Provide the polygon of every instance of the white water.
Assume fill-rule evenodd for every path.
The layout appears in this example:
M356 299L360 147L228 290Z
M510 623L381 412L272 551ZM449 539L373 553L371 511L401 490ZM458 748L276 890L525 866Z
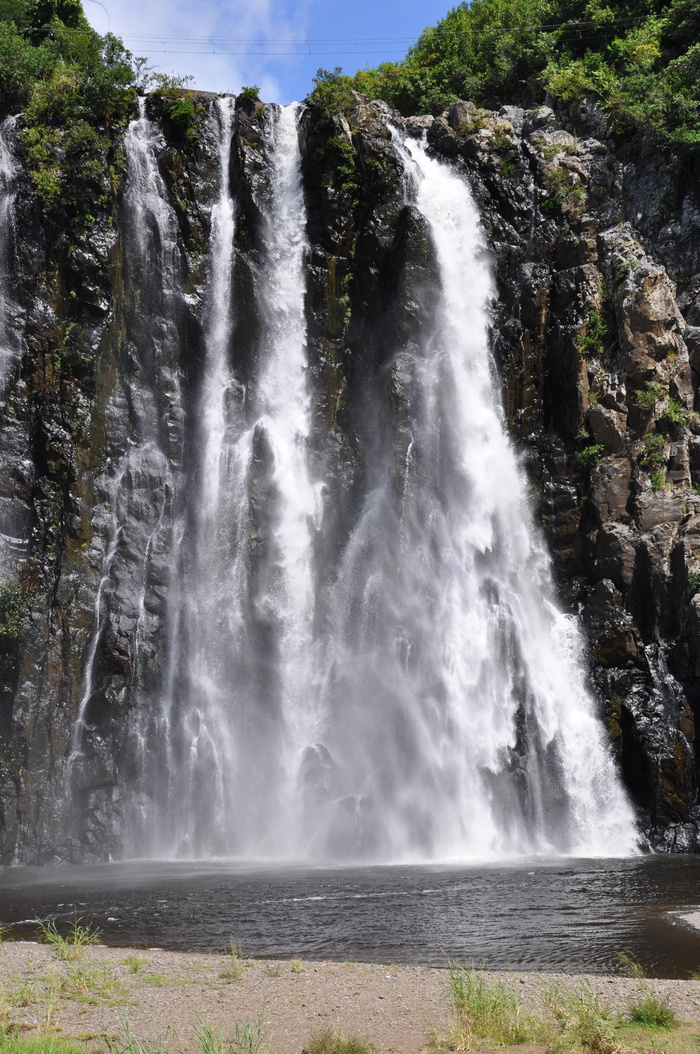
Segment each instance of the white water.
M124 420L124 435L106 462L104 475L98 482L105 499L95 511L95 565L99 566L91 630L83 654L83 678L64 775L66 816L70 818L74 791L91 781L90 761L102 748L100 723L109 707L99 660L101 645L110 626L126 624L133 629L130 658L136 679L154 660L145 628L153 616L147 611L146 592L153 559L168 532L172 498L176 485L173 470L182 460L177 435L180 412L179 381L170 363L178 358L177 313L180 263L175 220L157 164L157 152L165 146L157 126L146 117L146 99L138 98L138 117L129 124L125 136L127 175L123 208L125 221L122 240L124 291L114 325L117 346L125 374L113 393L109 413ZM136 706L130 729L132 741L127 750L134 780L154 765L146 744L145 729L153 719L147 707ZM112 758L115 769L121 759Z
M127 159L128 181L126 194L132 233L142 265L144 276L151 274L161 275L166 292L172 288L171 282L176 250L176 230L171 207L168 203L166 190L157 165L156 150L164 144L157 126L146 117L146 97L140 95L137 100L138 108L138 118L130 122L125 137L125 148Z
M434 282L418 292L421 328L400 354L404 408L401 436L396 417L384 406L363 506L336 569L316 565L315 541L324 532L320 484L311 468L313 407L308 378L305 309L307 243L296 106L265 111L266 175L256 190L263 219L258 254L250 257L257 323L251 362L241 363L235 343L236 203L229 183L232 113L230 100L219 100L211 115L219 145L220 183L212 214L202 389L197 414L196 465L188 507L176 526L176 571L170 589L170 655L160 710L144 717L154 725L158 768L150 784L167 788L156 809L145 817L144 841L153 855L325 860L450 861L536 854L622 855L636 851L634 818L615 771L585 678L578 627L556 610L545 546L531 520L523 473L507 436L488 352L488 306L493 291L475 204L462 177L415 145L394 144L406 168L406 197L427 223L434 256ZM153 158L153 129L134 122L129 157L135 221L156 230L166 259L173 236ZM142 774L154 745L141 726Z
M310 401L306 379L306 333L304 317L305 217L297 126L298 106L267 109L265 133L268 173L262 253L254 276L261 323L254 369L245 380L232 364L231 338L234 312L231 287L234 256L235 212L228 179L231 143L231 100L219 100L219 197L213 209L204 377L200 410L200 466L191 536L182 542L190 554L180 595L169 686L163 709L163 735L175 742L168 807L178 821L160 837L160 850L180 854L258 852L261 842L291 847L288 802L304 737L306 668L310 649L313 590L309 574L313 530L319 515L317 494L309 478L305 446L309 431Z
M17 117L9 116L0 123L0 399L2 396L8 373L19 349L19 340L13 329L14 313L14 306L9 290L9 266L14 240L14 209L17 190L17 178L19 174L19 167L14 156L14 139Z
M577 628L554 608L547 555L527 506L524 477L506 433L488 352L488 308L492 287L477 211L466 184L453 169L430 158L420 145L397 146L406 166L407 194L427 221L436 254L439 288L425 293L422 309L428 325L418 344L405 348L411 435L403 467L393 464L388 452L347 550L333 593L329 637L322 655L324 727L322 737L336 800L318 800L306 851L337 856L450 860L539 853L622 855L635 850L636 835L632 811L620 786L593 702L585 687Z

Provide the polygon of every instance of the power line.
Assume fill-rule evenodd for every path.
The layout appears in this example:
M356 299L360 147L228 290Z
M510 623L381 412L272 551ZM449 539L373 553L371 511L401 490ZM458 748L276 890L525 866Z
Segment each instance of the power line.
M210 55L233 56L300 57L307 56L320 58L365 55L403 56L406 50L416 43L416 36L370 37L257 37L195 36L129 33L119 37L122 41L129 42L147 55ZM558 31L561 43L572 43L579 40L592 43L605 39L604 32L608 27L628 25L645 21L648 15L615 17L602 23L591 20L574 22L522 25L507 27L485 27L482 32L496 31L501 35L510 32L535 32L550 33ZM61 27L57 32L79 35L90 31L79 28ZM38 33L56 33L57 27L46 26L32 31ZM590 33L591 29L597 31L593 37Z
M226 50L219 48L204 50L184 50L164 47L160 49L146 48L138 48L146 55L195 55L238 56L268 56L277 57L294 56L327 57L353 55L404 55L404 50L388 51L386 49L372 50L355 49L342 51L315 51L311 50L283 51L264 50L261 44L260 50Z
M213 35L198 37L186 35L140 34L128 33L119 36L121 40L180 44L233 45L262 46L281 45L306 47L335 44L342 45L396 44L411 45L417 40L416 36L364 37L357 36L347 37L229 37ZM562 33L577 32L593 28L602 31L612 25L624 25L647 20L647 15L617 17L602 22L591 20L584 20L573 22L517 25L508 27L482 27L481 32L496 31L500 34L519 31L552 32L559 29ZM82 28L47 26L31 30L32 33L55 33L82 34L90 31Z
M210 35L205 37L194 37L168 36L161 34L141 34L139 35L125 35L123 39L148 41L202 43L241 44L283 44L287 45L354 44L375 44L410 43L417 38L413 37L362 37L324 38L264 37L223 37Z

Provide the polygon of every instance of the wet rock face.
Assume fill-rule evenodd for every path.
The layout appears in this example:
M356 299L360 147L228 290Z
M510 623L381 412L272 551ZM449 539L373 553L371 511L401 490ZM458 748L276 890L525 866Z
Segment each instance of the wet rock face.
M499 296L494 308L494 349L503 379L505 403L514 438L532 454L527 462L538 496L541 521L550 541L563 597L581 615L590 640L593 674L601 694L626 783L645 820L652 845L687 851L698 844L697 764L695 726L698 711L698 604L700 546L696 546L700 419L695 411L697 387L698 201L677 163L651 156L644 144L617 146L610 139L604 118L593 109L557 114L545 107L531 113L509 107L492 114L461 103L426 126L433 148L463 165L475 189L494 255Z
M700 707L700 420L694 412L700 360L700 209L679 168L633 143L617 148L596 108L481 111L468 101L456 102L444 116L403 119L357 94L343 116L307 109L302 129L309 240L306 304L316 460L327 482L325 530L316 557L333 567L351 528L377 436L389 431L402 450L409 442L408 402L419 301L434 280L433 251L423 220L405 199L405 188L386 118L465 171L481 209L499 293L493 306L493 348L512 438L523 452L540 521L549 541L564 605L580 614L590 642L590 663L623 775L652 845L679 851L695 850L700 840L695 725ZM168 214L151 228L151 266L144 266L127 190L73 241L46 231L29 181L20 180L12 280L23 349L0 404L0 540L3 579L21 602L0 687L0 860L99 860L122 851L129 810L148 806L125 798L139 765L127 732L131 722L148 731L149 709L168 676L167 625L177 518L188 503L187 474L196 442L203 357L207 246L219 175L210 95L197 100L196 135L177 142L156 98L145 109L157 133L155 157ZM265 195L264 109L253 100L237 100L230 177L237 207L234 340L237 374L245 384L260 324L254 297ZM156 795L159 773L139 773L142 786Z

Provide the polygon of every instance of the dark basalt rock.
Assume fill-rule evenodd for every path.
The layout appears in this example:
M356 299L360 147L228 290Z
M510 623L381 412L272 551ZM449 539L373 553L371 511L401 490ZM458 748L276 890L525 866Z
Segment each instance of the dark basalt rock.
M695 726L700 707L700 424L694 412L700 375L700 205L679 164L641 141L615 146L605 119L590 101L570 112L505 106L497 113L457 101L443 117L402 118L357 94L344 116L308 107L302 123L309 238L307 314L318 470L328 481L328 523L317 557L333 567L354 520L377 434L387 428L403 448L410 441L405 399L412 382L419 297L432 279L430 240L420 215L408 205L386 118L463 170L480 208L498 287L493 309L493 348L508 424L529 473L540 522L550 545L563 603L580 613L590 641L589 662L625 779L652 846L675 851L693 851L700 842ZM218 178L216 149L206 117L214 97L199 95L195 139L178 145L155 102L147 110L165 134L157 162L177 220L179 304L173 324L154 285L135 285L123 199L69 246L44 230L40 207L27 180L20 184L12 281L23 348L0 406L0 546L26 608L10 690L0 695L0 861L102 860L123 846L124 794L136 763L124 736L128 714L144 709L164 681L166 598L172 573L174 515L197 424L196 396L202 368L205 253ZM257 100L237 100L230 174L238 209L234 347L245 380L259 328L254 291L265 197L264 108ZM334 779L321 745L307 760L310 786ZM267 442L262 431L254 440L259 495L266 486ZM81 761L65 775L76 718L82 712ZM265 544L265 522L260 512L250 546ZM91 664L91 693L85 698L87 665Z

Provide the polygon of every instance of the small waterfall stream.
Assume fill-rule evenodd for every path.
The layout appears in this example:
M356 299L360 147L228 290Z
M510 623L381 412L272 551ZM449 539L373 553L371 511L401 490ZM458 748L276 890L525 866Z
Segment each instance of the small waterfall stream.
M0 400L2 399L6 378L19 349L19 340L13 329L14 313L10 292L9 267L14 245L14 209L17 190L17 181L20 170L14 156L14 138L17 118L9 115L0 124Z
M180 260L175 221L156 159L164 144L156 125L147 118L145 97L138 97L138 116L130 122L125 135L127 177L123 205L123 247L127 280L114 324L119 355L126 367L124 380L112 395L111 411L126 421L123 439L107 460L98 486L104 497L95 514L94 565L99 566L91 630L83 654L83 679L64 776L67 824L77 819L75 804L81 790L92 778L96 753L108 771L122 762L120 757L105 757L101 727L105 708L99 665L101 646L106 635L123 621L133 630L131 659L137 680L153 660L144 629L153 615L146 610L146 594L154 557L170 530L170 510L182 457L179 435L180 402L179 379L171 363L177 359ZM127 748L133 780L139 783L139 770L151 770L146 730L153 723L152 708L136 702Z

